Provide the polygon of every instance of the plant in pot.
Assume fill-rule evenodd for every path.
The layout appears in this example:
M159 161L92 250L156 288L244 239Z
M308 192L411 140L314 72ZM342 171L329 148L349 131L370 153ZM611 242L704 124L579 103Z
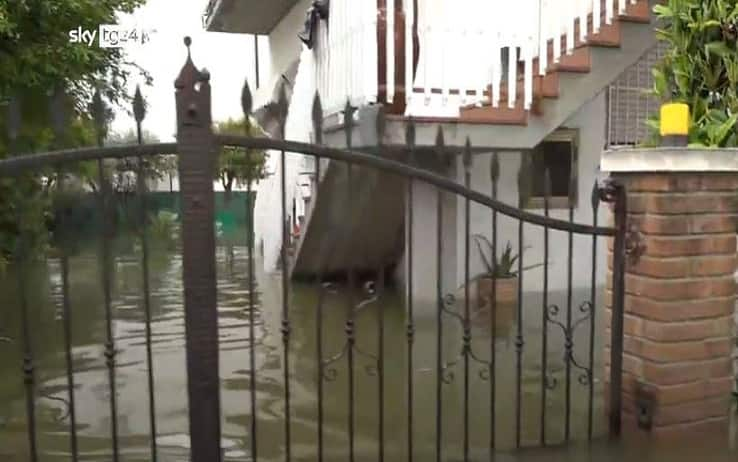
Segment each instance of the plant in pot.
M654 11L660 23L656 35L663 48L663 55L653 69L654 85L650 93L663 103L685 103L689 108L689 127L688 142L691 147L725 148L738 146L738 11L735 0L670 0L654 6ZM655 146L659 144L660 114L656 113L648 122L653 135L646 145Z
M497 256L493 253L494 248L489 239L479 234L473 236L483 267L483 271L469 279L471 304L477 309L490 308L493 296L497 305L513 305L517 303L518 279L518 260L520 255L515 253L509 240L503 251ZM542 262L534 265L525 266L521 269L525 271L543 266Z

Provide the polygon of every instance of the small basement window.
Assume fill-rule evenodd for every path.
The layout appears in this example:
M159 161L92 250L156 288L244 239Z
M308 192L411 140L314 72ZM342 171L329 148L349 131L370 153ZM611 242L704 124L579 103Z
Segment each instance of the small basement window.
M544 208L544 185L545 171L549 170L551 185L551 196L549 200L549 208L568 208L570 200L576 201L577 194L576 186L578 147L578 131L571 129L559 129L547 138L530 152L528 165L530 170L530 180L527 203L527 208Z

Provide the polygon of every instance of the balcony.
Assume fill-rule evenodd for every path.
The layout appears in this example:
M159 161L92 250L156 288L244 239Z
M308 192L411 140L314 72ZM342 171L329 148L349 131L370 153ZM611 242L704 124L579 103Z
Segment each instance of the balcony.
M449 1L427 0L331 0L330 19L320 22L313 64L317 87L327 112L339 112L349 100L354 107L377 103L387 105L391 114L419 117L459 118L466 109L484 105L526 113L535 109L535 95L546 92L544 77L553 69L576 72L577 50L584 44L617 48L620 37L613 24L619 15L623 15L639 0L459 0Z
M204 28L209 31L218 32L243 33L265 35L270 33L279 22L299 0L209 0L203 16Z

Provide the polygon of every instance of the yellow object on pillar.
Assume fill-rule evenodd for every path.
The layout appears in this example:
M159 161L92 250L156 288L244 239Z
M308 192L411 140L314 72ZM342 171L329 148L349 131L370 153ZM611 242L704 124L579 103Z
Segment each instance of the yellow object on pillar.
M665 104L661 107L660 127L661 141L662 146L684 147L688 145L690 117L688 105L683 103L671 103Z
M660 134L663 136L680 136L678 135L686 136L689 132L689 121L690 117L689 112L689 105L682 103L669 103L671 104L666 104L661 107L661 117Z

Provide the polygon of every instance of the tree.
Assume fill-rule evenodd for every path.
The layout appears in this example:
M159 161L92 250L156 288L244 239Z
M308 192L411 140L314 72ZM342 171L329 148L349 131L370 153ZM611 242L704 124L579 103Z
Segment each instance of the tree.
M668 45L662 60L653 70L655 84L652 92L664 102L681 102L689 105L691 116L689 139L691 145L715 147L738 147L738 132L735 125L738 120L738 50L736 44L738 37L738 5L736 0L670 0L665 4L653 7L660 20L660 28L657 32L657 38ZM659 121L658 116L649 122L654 132L658 133Z
M16 0L0 2L0 159L7 157L10 150L8 132L10 112L6 110L11 100L20 102L20 131L14 141L13 154L95 144L112 115L112 111L106 111L103 124L92 122L89 109L95 92L99 90L104 98L116 104L129 100L126 90L128 80L137 70L148 84L151 80L148 74L126 58L122 49L108 48L71 43L69 31L78 29L95 30L102 24L116 24L118 14L132 12L146 0ZM11 261L19 236L24 235L23 246L25 254L39 255L48 240L52 189L56 178L56 171L50 168L43 171L33 172L12 178L0 178L0 253L5 261ZM56 101L56 114L65 113L68 117L59 120L63 134L59 138L53 135L48 111L50 100ZM64 95L51 99L51 94Z
M97 30L101 24L116 24L118 14L131 13L146 0L17 0L10 2L0 2L0 100L19 94L19 90L47 90L63 84L72 97L78 110L83 113L94 92L102 86L106 98L115 104L127 98L126 92L127 82L133 71L138 69L149 82L151 77L133 63L127 61L123 50L118 48L106 48L71 42L69 32L78 28L85 30Z
M226 202L230 202L233 186L244 186L250 181L255 182L266 177L266 164L267 154L262 150L248 150L241 148L224 146L221 150L217 159L215 180L220 182L225 191ZM249 125L245 123L245 119L234 120L230 119L215 123L215 132L221 134L244 135L255 137L262 137L267 136L258 124L251 118Z
M108 178L112 179L113 191L120 193L131 193L137 191L138 159L134 158L124 158L110 161ZM144 178L149 181L158 181L177 171L176 155L162 153L161 155L149 156L143 159ZM109 134L105 142L106 146L138 145L138 135L133 129L126 132ZM160 141L157 136L148 131L142 130L142 144L154 144Z

